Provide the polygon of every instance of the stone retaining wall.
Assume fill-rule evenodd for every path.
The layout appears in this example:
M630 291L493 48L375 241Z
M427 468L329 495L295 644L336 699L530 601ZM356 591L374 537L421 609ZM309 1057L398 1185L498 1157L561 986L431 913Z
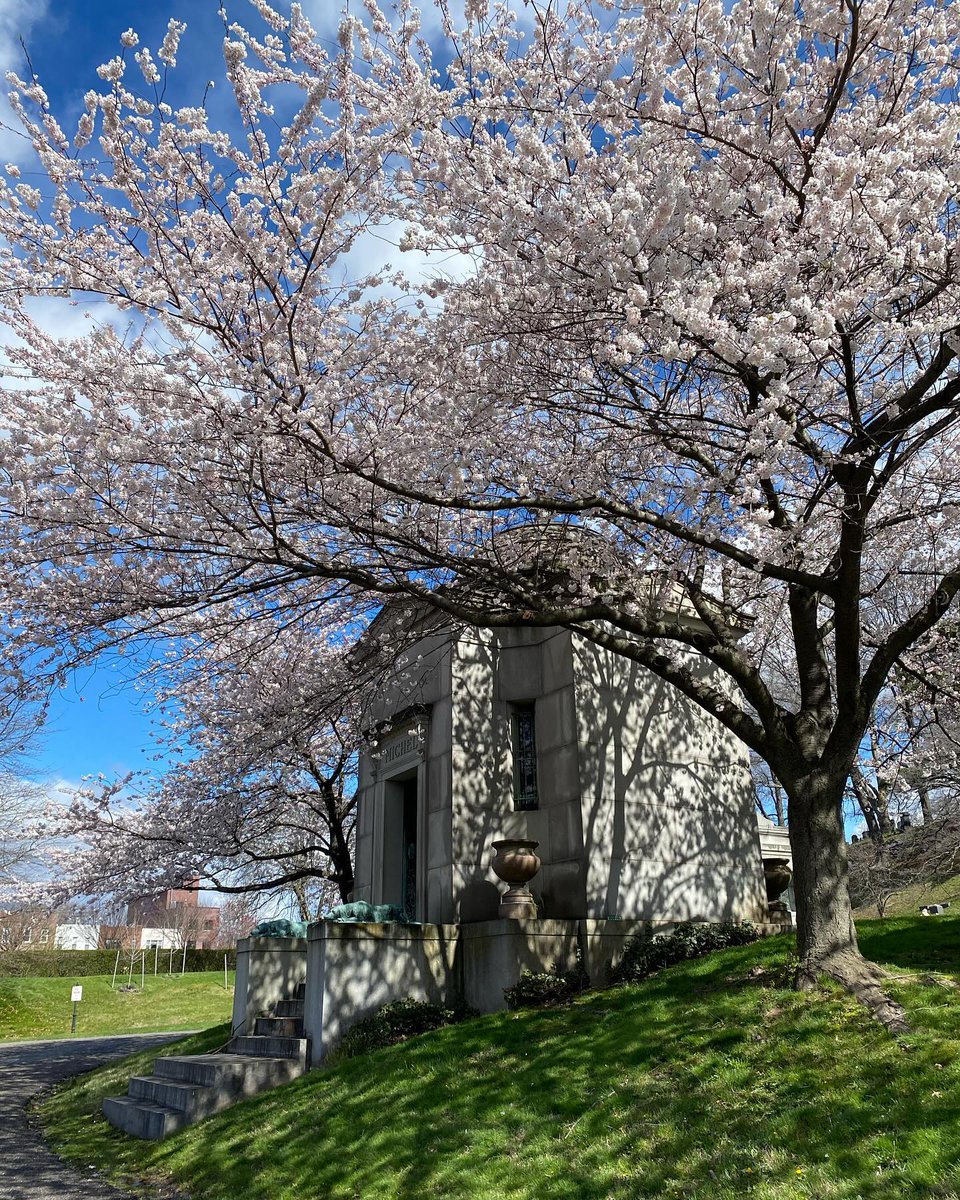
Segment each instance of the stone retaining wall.
M306 980L308 941L301 938L251 938L238 941L236 977L231 1031L235 1034L252 1033L255 1017L271 1012L274 1002L293 996L298 985Z
M321 1064L353 1024L396 999L411 998L440 1003L462 1002L483 1013L505 1009L504 989L516 983L523 971L569 970L575 965L578 947L593 986L607 984L610 965L618 959L627 939L644 928L654 933L671 929L673 922L558 920L494 920L463 925L422 924L418 925L319 922L309 927L307 939L247 939L239 943L233 1027L239 1032L252 1030L254 1017L269 1009L275 1000L291 996L299 983L305 981L304 1031L311 1040L311 1065ZM758 925L763 934L781 933L787 926Z

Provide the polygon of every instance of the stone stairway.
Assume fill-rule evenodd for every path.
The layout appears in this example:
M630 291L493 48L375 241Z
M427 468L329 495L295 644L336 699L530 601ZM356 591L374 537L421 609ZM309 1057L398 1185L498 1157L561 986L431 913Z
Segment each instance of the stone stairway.
M253 1035L232 1037L222 1052L156 1058L152 1075L131 1077L127 1096L104 1098L103 1113L108 1123L135 1137L157 1140L226 1108L240 1100L292 1080L305 1072L309 1062L309 1040L303 1036L304 986L300 984L294 997L275 1002L272 1015L256 1017Z

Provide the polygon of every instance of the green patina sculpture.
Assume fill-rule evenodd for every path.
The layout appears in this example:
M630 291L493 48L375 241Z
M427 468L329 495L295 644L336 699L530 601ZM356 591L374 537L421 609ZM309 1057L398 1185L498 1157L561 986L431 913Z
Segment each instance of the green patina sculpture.
M413 923L400 905L372 905L364 900L335 906L324 919L341 923ZM292 920L284 918L276 918L260 922L251 932L251 937L284 938L292 937L305 938L307 934L308 922Z
M383 905L373 905L363 900L335 906L325 919L336 922L371 923L412 923L404 910L401 906L391 904Z
M263 921L254 927L251 932L250 937L271 937L275 938L286 937L306 938L308 922L292 920L284 918L276 918Z

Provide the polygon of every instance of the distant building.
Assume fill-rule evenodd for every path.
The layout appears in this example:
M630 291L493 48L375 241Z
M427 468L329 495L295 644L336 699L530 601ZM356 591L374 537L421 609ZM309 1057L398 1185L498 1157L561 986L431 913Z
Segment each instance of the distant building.
M100 948L100 926L95 924L68 923L56 925L54 944L57 949L78 950L94 950Z
M135 898L127 906L127 926L140 928L139 948L151 948L157 946L164 948L182 946L184 942L199 949L209 949L216 943L219 934L220 920L220 907L199 904L198 880L191 880L187 887L167 889L156 894Z
M0 910L0 950L31 950L52 948L54 943L55 921L48 912L38 905L23 904Z
M58 923L55 915L36 906L21 906L0 911L0 950L91 950L181 949L185 946L208 950L216 944L220 930L220 908L200 904L197 891L189 888L178 888L138 898L128 904L125 924L111 924L87 921L69 921Z
M165 950L182 948L183 944L180 938L180 933L177 929L160 927L140 927L139 948L146 949L158 948ZM202 946L198 948L207 948Z

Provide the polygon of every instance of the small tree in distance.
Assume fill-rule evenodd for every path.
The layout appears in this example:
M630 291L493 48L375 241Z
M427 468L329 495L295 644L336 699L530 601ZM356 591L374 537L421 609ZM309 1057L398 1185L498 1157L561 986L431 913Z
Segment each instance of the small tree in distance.
M958 441L957 20L947 0L782 5L771 0L652 2L639 14L610 2L526 5L520 18L475 0L461 29L441 4L442 41L428 48L405 4L394 23L370 0L363 16L345 15L333 50L295 5L288 18L257 2L254 33L229 25L224 54L237 124L214 129L199 96L177 109L168 100L182 28L175 22L155 57L128 32L68 137L35 79L16 83L21 115L47 177L46 193L11 172L0 199L5 316L24 386L3 393L0 468L5 605L20 621L23 662L45 647L51 666L196 614L254 621L277 614L322 630L329 602L344 586L417 600L474 625L564 625L643 664L734 732L765 761L786 794L795 865L801 985L826 973L850 988L893 1028L903 1015L883 992L883 973L860 956L849 901L842 817L843 790L889 672L935 631L960 587ZM423 281L347 272L344 258L369 226L404 230L401 245L458 265ZM134 316L61 341L36 323L28 299L39 295L105 298Z
M91 782L49 816L48 827L72 838L68 849L48 851L64 892L74 895L147 895L173 888L193 887L236 897L282 893L296 902L304 919L316 917L316 910L303 911L319 885L329 884L339 903L353 888L353 827L355 799L351 778L367 692L360 671L349 664L349 642L332 647L295 629L274 629L268 638L261 626L241 625L237 630L178 642L175 668L157 670L153 689L166 714L158 751L168 761L163 774Z
M249 895L241 895L228 898L220 907L220 924L216 944L217 948L230 948L237 945L238 941L248 936L259 920L259 914L255 898Z
M403 647L417 637L415 629L393 629L388 655L368 638L358 648L349 629L334 623L331 612L324 637L273 619L196 627L157 659L148 683L158 710L157 755L165 763L162 773L90 781L66 803L53 807L41 828L48 835L47 860L56 867L57 885L41 884L52 896L136 897L184 887L289 907L304 921L349 897L353 888L356 750L376 725L375 700L387 688L396 696L416 689L421 669ZM354 618L362 598L351 594L348 616Z

